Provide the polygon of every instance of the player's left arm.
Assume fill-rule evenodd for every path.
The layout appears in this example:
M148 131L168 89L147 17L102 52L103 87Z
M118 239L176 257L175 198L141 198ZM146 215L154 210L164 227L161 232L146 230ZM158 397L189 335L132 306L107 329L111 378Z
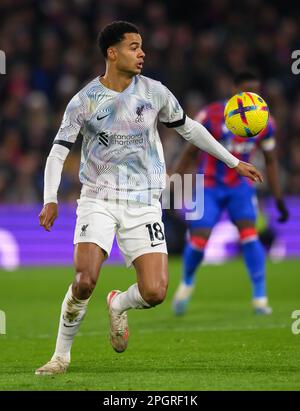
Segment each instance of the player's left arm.
M177 132L181 135L188 141L202 150L207 152L218 159L222 161L230 168L234 168L238 174L245 176L254 181L258 181L263 182L262 174L251 164L241 161L230 153L226 148L219 143L205 127L196 121L186 116L184 123L178 127L175 128Z
M270 189L274 197L276 202L276 206L280 215L278 219L279 222L286 222L289 217L289 213L286 207L283 197L280 183L279 168L277 156L275 147L269 151L263 150L265 160L266 168L266 174Z

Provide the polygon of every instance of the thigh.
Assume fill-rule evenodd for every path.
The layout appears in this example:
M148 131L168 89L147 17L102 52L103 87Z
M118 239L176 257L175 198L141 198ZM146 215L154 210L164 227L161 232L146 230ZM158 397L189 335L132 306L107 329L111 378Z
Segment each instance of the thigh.
M251 186L247 184L240 185L242 186L231 189L228 198L228 204L227 202L229 216L232 222L237 223L237 221L247 221L252 223L256 221L257 209L257 201L255 189Z
M188 235L189 237L187 238L193 237L197 237L208 240L211 234L212 230L212 228L205 228L197 227L199 228L194 228L189 230Z
M156 205L139 207L131 206L126 207L123 212L119 222L120 225L117 230L117 241L120 249L125 259L127 267L129 267L135 259L144 254L160 253L167 254L166 240L164 230L164 225L162 221L162 212L160 202Z
M186 221L190 232L201 230L205 230L209 233L214 226L220 218L222 211L223 207L218 190L217 188L204 188L204 206L203 215L201 219Z
M117 222L113 212L109 209L109 205L105 201L90 199L78 199L77 218L74 237L74 245L79 244L92 243L101 248L106 256L109 256L112 246L116 230Z
M163 290L167 288L168 282L168 258L167 254L159 253L148 253L140 256L133 261L133 265L135 268L137 275L137 280L140 291L142 292L145 290Z

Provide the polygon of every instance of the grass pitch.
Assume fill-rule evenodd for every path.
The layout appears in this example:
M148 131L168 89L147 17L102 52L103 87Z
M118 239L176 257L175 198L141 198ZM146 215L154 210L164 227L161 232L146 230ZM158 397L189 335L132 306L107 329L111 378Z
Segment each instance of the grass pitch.
M287 261L274 264L268 262L268 286L270 301L275 313L265 318L253 315L250 304L250 285L242 261L236 261L217 266L203 266L198 274L197 287L187 315L176 319L171 310L171 298L180 278L181 260L169 258L170 284L166 301L152 310L133 310L129 312L130 339L127 351L119 355L113 351L108 340L108 319L105 303L106 295L111 289L118 288L124 290L135 281L134 271L118 266L105 266L89 306L86 317L75 340L72 351L72 363L66 375L38 377L34 375L35 369L48 361L54 349L61 303L73 276L72 268L40 268L22 269L15 272L0 272L0 309L6 312L7 335L0 335L0 390L300 390L300 334L294 335L291 330L292 320L291 313L300 308L299 292L300 288L299 261Z

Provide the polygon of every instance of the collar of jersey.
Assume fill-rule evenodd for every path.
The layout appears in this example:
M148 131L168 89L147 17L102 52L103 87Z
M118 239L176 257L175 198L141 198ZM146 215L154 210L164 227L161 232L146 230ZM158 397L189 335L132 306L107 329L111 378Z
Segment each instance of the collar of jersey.
M100 87L100 88L109 93L117 95L126 94L129 92L130 93L135 84L137 80L137 76L134 76L131 82L126 89L125 88L122 92L118 92L107 87L101 83L100 78L103 76L98 76L95 80L98 84Z

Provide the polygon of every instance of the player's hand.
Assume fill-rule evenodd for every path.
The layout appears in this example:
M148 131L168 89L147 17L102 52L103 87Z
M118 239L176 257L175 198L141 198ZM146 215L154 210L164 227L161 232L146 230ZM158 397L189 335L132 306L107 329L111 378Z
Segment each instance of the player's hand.
M289 217L289 213L286 207L283 199L277 199L276 201L276 205L278 212L279 210L280 215L278 219L277 220L278 222L283 223L287 221Z
M56 203L47 203L49 204L45 204L40 214L39 215L39 222L40 226L44 227L46 231L50 231L50 228L53 226L54 222L58 215L58 207Z
M252 181L256 182L258 181L262 183L263 182L263 178L261 173L251 164L241 161L239 163L235 169L240 175L250 178Z

